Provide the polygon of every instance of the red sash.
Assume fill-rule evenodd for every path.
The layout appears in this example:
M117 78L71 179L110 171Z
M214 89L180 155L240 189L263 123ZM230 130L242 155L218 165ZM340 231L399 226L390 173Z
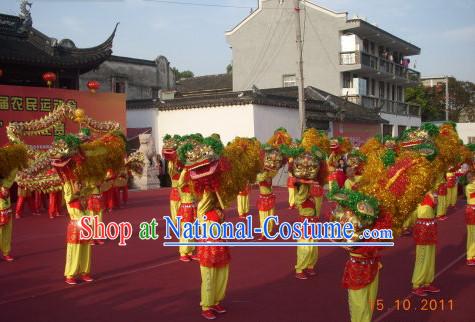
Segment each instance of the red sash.
M447 184L445 183L443 183L439 185L438 190L438 195L444 196L447 195Z
M315 208L315 204L313 200L313 198L307 198L301 205L302 208L313 209Z
M435 245L437 242L437 222L433 219L417 219L413 231L413 235L416 245Z
M80 210L82 210L82 208L80 200L76 199L77 200L74 200L68 203L69 207L72 208Z
M295 177L289 176L287 180L287 184L288 188L295 188L295 184L296 180Z
M450 188L451 188L455 187L456 183L456 177L454 176L450 176L448 177L447 178L447 187Z
M469 225L475 225L475 205L467 205L466 208L465 214L466 224Z
M257 207L259 211L268 211L274 208L275 206L275 202L276 198L274 194L262 195L264 194L259 194L259 195L257 203Z
M8 209L0 210L0 226L2 226L8 224L11 219L11 215L12 211L11 208L6 208Z
M101 211L103 207L102 204L102 196L98 194L97 194L89 196L87 202L87 210L97 213Z
M268 181L267 180L259 182L259 186L268 187L266 188L271 188L272 186L272 181Z
M380 260L379 257L362 258L358 257L350 256L350 259L346 263L343 275L342 286L345 288L355 290L361 289L370 284L374 279L378 273Z
M192 222L196 219L197 215L197 209L195 204L193 203L181 203L179 208L178 211L177 215L182 217L181 222Z
M215 267L223 267L230 263L230 256L229 247L225 246L197 246L198 251L198 255L200 262L201 266L217 268ZM220 210L214 209L206 213L207 220L218 222L223 222L223 215ZM213 241L217 242L222 240L208 240L211 245Z
M71 220L68 225L67 230L67 237L66 239L67 243L74 244L88 243L90 241L88 240L81 240L80 237L80 233L79 220Z
M324 193L324 189L319 185L315 184L311 186L310 194L314 197L322 197Z

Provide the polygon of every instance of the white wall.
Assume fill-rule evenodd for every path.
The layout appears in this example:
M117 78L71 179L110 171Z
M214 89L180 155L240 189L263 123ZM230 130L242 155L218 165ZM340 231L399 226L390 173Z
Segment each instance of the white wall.
M152 127L152 134L154 138L156 148L158 148L158 143L156 139L158 133L156 120L157 118L157 109L153 108L149 108L145 109L128 109L126 114L127 120L126 120L128 128L139 128Z
M249 104L246 105L225 106L202 108L197 108L163 111L159 111L157 120L158 136L155 136L155 140L158 141L159 150L161 152L163 136L167 134L174 135L174 134L183 135L194 133L200 133L206 137L214 133L218 133L225 144L233 139L237 136L248 137L254 137L253 105Z
M382 118L390 122L391 125L393 125L393 131L392 135L397 137L398 133L398 126L415 127L420 127L422 122L421 121L420 117L417 117L397 115L391 114L381 113L381 118Z
M457 123L457 131L459 135L459 137L463 140L464 144L469 144L468 137L475 137L475 123Z

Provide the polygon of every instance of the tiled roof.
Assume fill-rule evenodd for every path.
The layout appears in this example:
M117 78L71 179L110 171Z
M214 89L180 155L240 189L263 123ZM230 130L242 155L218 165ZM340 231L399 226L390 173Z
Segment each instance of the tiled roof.
M97 46L89 48L76 48L74 44L71 40L66 39L58 41L45 35L39 31L31 27L25 27L19 17L0 14L0 64L14 64L35 66L39 66L47 68L76 68L81 70L81 72L85 72L96 67L110 56L112 52L112 45L117 27L117 24L110 36L101 44Z
M139 100L127 101L127 109L156 108L163 111L222 106L254 104L263 105L279 108L298 108L297 95L298 97L297 87L288 87L286 88L278 88L257 90L253 91L231 92L219 93L211 95L201 95L175 98L175 99L165 101L155 100ZM327 93L313 87L307 87L305 91L306 103L306 113L308 119L318 121L330 121L337 120L339 112L344 111L344 119L348 121L367 123L388 123L381 118L377 112L359 105L349 102L339 97Z
M216 75L210 75L194 77L180 80L176 82L176 89L179 95L185 96L198 95L202 95L208 93L213 93L227 91L232 91L232 74L218 74Z

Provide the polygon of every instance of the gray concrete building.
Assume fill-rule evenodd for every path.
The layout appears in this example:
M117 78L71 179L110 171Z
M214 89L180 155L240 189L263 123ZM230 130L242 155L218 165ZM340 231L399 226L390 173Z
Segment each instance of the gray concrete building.
M419 83L420 73L410 68L411 56L420 54L420 48L360 18L349 19L347 12L335 12L307 1L300 1L300 7L296 9L292 0L260 0L258 8L232 29L226 32L226 38L232 49L233 77L233 91L248 90L254 85L260 88L269 88L295 86L297 81L296 13L299 12L303 40L304 86L313 86L337 96L341 96L352 102L380 111L383 118L390 122L382 128L384 133L395 135L407 127L420 125L420 109L416 106L410 106L404 102L404 88Z
M169 90L175 88L175 78L169 62L166 57L160 56L155 60L149 60L117 56L112 55L96 69L84 74L80 76L80 90L87 90L87 81L94 80L100 82L101 86L98 92L107 92L126 93L128 100L158 98L160 90Z

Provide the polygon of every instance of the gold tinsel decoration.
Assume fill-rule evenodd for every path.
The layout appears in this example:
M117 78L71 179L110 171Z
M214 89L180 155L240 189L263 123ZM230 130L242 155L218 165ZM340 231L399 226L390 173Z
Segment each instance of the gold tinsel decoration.
M257 174L258 174L262 166L260 156L260 141L253 139L236 137L233 141L228 144L225 148L222 156L228 164L229 169L224 170L220 177L220 184L218 189L218 193L225 206L227 206L234 201L239 192L243 190L249 182L255 182Z
M10 144L0 148L0 179L6 178L12 175L12 172L23 168L27 166L28 160L27 151L25 145L21 144Z
M316 146L328 155L331 153L330 148L330 141L327 135L318 130L314 128L309 128L304 131L302 138L301 145L307 151L311 151L312 146Z

